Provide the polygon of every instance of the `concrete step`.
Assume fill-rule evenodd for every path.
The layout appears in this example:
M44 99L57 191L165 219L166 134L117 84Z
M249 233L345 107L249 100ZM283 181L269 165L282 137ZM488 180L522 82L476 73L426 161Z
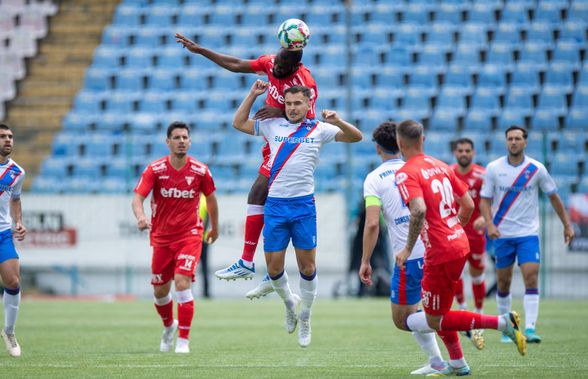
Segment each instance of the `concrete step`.
M63 64L58 66L54 65L34 65L32 66L29 74L31 78L43 78L59 80L69 80L73 78L78 78L83 76L87 68L78 64L73 64Z
M35 82L24 81L21 86L19 95L24 97L27 96L74 96L79 90L81 86L82 80L71 80L68 82L61 82L33 81Z

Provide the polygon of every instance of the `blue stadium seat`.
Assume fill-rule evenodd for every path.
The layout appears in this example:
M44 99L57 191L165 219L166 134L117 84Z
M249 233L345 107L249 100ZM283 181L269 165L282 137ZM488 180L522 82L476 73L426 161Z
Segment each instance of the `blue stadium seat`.
M560 92L565 93L571 93L573 89L573 77L568 65L564 64L555 63L551 65L551 66L547 72L546 72L544 85L556 89Z
M34 178L32 185L32 192L36 193L45 194L57 194L62 192L66 183L61 178L49 177L43 175L39 175Z
M480 69L481 65L480 53L480 49L475 45L459 44L454 54L453 60L451 61L451 65L452 69L460 70L461 72L474 73Z
M352 61L354 66L363 66L368 68L380 65L380 51L376 50L371 47L361 47L353 52Z
M159 91L153 91L147 93L139 99L139 112L162 113L167 112L166 102L169 98Z
M521 42L520 33L520 26L516 24L499 24L498 28L494 32L493 43L499 43L515 45L519 44Z
M206 76L206 73L201 70L197 69L189 69L185 71L184 70L180 79L180 88L184 90L199 91L208 90L209 87Z
M497 94L501 94L505 91L506 85L506 76L501 66L497 65L486 65L482 67L479 73L478 82L478 87L481 88L492 91Z
M519 64L516 70L512 73L511 84L511 89L515 88L518 90L524 91L528 93L537 93L541 87L539 73L535 66L529 66L525 64Z
M127 47L130 43L130 36L134 34L138 30L137 28L129 27L126 28L118 25L109 25L104 30L102 42L105 46L123 48Z
M428 12L423 10L422 5L411 4L406 7L401 14L401 22L404 24L411 24L421 26L425 25L430 23Z
M115 12L113 20L113 24L120 25L124 25L130 27L137 27L142 25L143 9L132 6L118 6Z
M494 11L495 7L485 3L474 2L472 7L467 14L467 21L469 22L483 24L492 25L496 22L495 13Z
M88 128L89 124L96 121L97 117L96 115L90 115L86 113L81 113L76 111L72 111L63 117L63 127L64 131L73 132L85 132Z
M509 23L522 25L523 24L528 24L529 21L528 8L523 2L523 4L515 2L508 2L502 10L501 23Z
M418 55L418 66L422 66L433 72L441 73L446 71L446 62L447 62L445 49L438 47L434 45L426 45L423 49Z
M433 46L437 49L441 49L444 51L448 51L453 49L454 39L454 32L457 24L433 24L429 29L426 35L426 44Z
M494 90L483 88L478 88L474 93L472 97L472 103L470 109L474 111L484 112L490 115L495 115L499 114L500 110L500 106L498 96Z
M584 23L588 20L588 3L581 1L573 1L568 11L568 20L572 21L576 21Z
M583 109L588 109L588 86L578 86L576 90L573 95L572 104L572 108L576 109L585 108Z
M462 45L473 46L477 46L478 48L485 47L487 43L487 36L488 26L483 24L473 23L466 23L458 30L459 34L459 44Z
M203 7L199 5L185 5L182 9L178 14L176 26L179 27L201 27L204 23L204 14L208 11L207 8ZM181 30L179 32L184 35Z
M586 43L586 23L588 22L586 19L582 22L574 21L570 21L563 23L560 28L560 34L559 39L560 41L578 45L582 45Z
M109 135L99 134L93 134L88 137L84 138L84 156L88 157L97 158L102 158L109 159L113 156L114 152L114 147L117 142L116 138Z
M401 96L401 91L398 93L383 91L382 95L378 94L374 94L371 98L371 109L380 111L381 112L394 112L398 108L397 103L398 98Z
M122 52L119 48L104 46L100 46L95 50L92 65L93 68L110 69L117 68L120 64L120 59Z
M151 28L144 27L139 29L136 33L135 40L135 46L140 47L146 49L152 49L159 46L163 45L162 36L167 35L160 29L155 27Z
M445 113L454 113L459 116L463 115L466 111L466 103L465 98L463 94L459 89L455 90L450 88L444 87L439 94L437 98L436 110Z
M95 126L96 132L119 133L124 129L127 119L126 121L127 114L112 113L106 112L108 113L101 113L94 122Z
M52 142L52 157L73 157L79 155L80 150L79 149L80 138L77 134L64 132L62 131L55 136Z
M436 94L438 89L437 75L435 71L428 68L420 66L415 69L409 74L408 87L413 90L418 90L422 94L424 94L428 96L432 96Z
M512 111L518 111L523 115L528 116L532 114L534 109L533 103L532 96L527 90L523 89L511 88L506 100L505 109L508 109Z
M177 82L176 77L177 75L175 71L171 71L167 69L161 69L157 70L150 71L150 75L148 78L149 87L151 90L162 91L172 91L177 89Z
M389 67L400 71L407 72L412 68L412 57L413 51L411 47L407 46L402 46L400 47L393 47L386 53L384 61L385 65Z
M116 112L122 114L130 113L134 111L134 102L138 100L140 96L124 92L114 92L105 99L106 103L106 110L110 112Z
M421 41L421 36L420 29L422 29L416 25L418 24L401 24L394 28L394 34L393 47L400 47L402 46L412 48L417 48Z
M547 111L559 115L563 115L567 113L567 108L565 95L556 89L548 87L543 89L543 90L539 96L538 106L538 110Z
M458 3L453 4L449 4L441 4L434 13L434 19L435 23L442 23L452 25L457 25L461 24L461 7Z
M143 48L134 48L127 50L125 62L126 61L125 66L129 68L135 68L144 69L149 68L152 64L152 55L150 51Z
M144 76L142 74L142 70L134 69L123 70L117 71L116 80L116 89L121 90L138 92L144 90L145 88Z
M533 66L540 70L545 70L548 65L547 56L544 44L529 43L525 43L522 47L520 51L519 63L524 64L528 66Z
M354 29L354 34L358 34L360 38L359 46L364 47L377 47L388 44L390 42L389 37L390 32L387 26L373 25L368 24L357 29Z
M577 162L578 160L578 156L572 153L568 152L566 153L557 153L553 159L550 163L550 172L554 174L559 176L578 177L579 171Z
M523 115L517 111L515 111L508 109L504 109L498 118L497 122L497 126L499 130L504 130L513 125L525 126L525 119ZM500 152L503 156L505 151L504 142L504 137L502 134L502 138L500 141ZM497 152L497 150L493 150L493 152Z
M146 25L158 27L168 27L173 24L172 19L179 13L177 8L172 6L166 5L164 6L152 6L149 11L146 15Z
M492 129L492 116L488 112L474 109L469 111L464 119L464 123L465 131L478 130L483 131L487 131Z
M459 112L448 109L444 109L442 110L438 109L433 112L429 125L431 130L440 130L453 131L457 130L458 126L458 119L460 116Z
M431 106L429 97L425 93L418 90L409 89L406 95L403 99L401 110L405 111L412 112L413 116L408 118L417 119L421 119L428 116L431 110Z
M111 70L90 68L86 72L84 80L84 88L95 91L103 91L107 90L111 88L110 79L112 74Z
M579 49L577 45L573 43L565 42L559 42L556 46L553 52L552 64L566 65L568 71L579 68L581 63Z
M100 93L87 91L80 91L76 96L74 100L74 108L77 112L81 112L87 114L96 114L102 111L101 103L106 97L104 93Z
M531 121L531 125L534 130L540 130L551 131L559 129L559 114L548 109L538 109L533 116Z
M50 157L42 162L40 171L42 176L47 177L57 178L62 180L70 176L71 168L75 159L72 157L66 157L62 158L54 157Z
M544 22L554 24L558 24L561 22L562 18L561 12L562 8L560 4L543 1L538 4L534 14L534 21Z
M565 128L568 130L578 130L584 132L588 129L588 110L585 108L572 108L567 117L565 121Z
M455 92L456 91L462 95L466 95L470 94L473 90L473 86L472 77L469 73L465 72L461 67L457 66L451 66L447 72L444 77L443 88L446 89L450 89Z
M545 46L551 46L555 42L554 35L553 31L556 26L545 22L534 22L528 25L526 42L528 43L537 44Z
M507 44L499 43L493 43L490 47L487 54L486 63L501 66L504 70L508 71L512 71L515 63L512 49L511 45Z
M101 161L94 158L77 158L73 163L73 176L78 177L84 177L96 179L102 176L101 171Z
M153 133L156 129L156 127L159 121L156 114L148 113L135 113L129 120L130 129L134 134L138 134Z
M94 178L84 176L82 177L73 177L69 179L63 189L63 193L68 194L84 194L97 193L100 188L100 181L98 181Z
M220 26L224 27L228 27L236 25L236 14L231 7L216 7L214 11L211 12L209 21L208 25Z

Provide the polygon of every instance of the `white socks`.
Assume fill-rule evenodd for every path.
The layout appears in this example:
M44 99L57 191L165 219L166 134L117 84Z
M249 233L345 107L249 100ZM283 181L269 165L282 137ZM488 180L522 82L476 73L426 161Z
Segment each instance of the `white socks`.
M316 297L317 293L317 279L316 272L309 276L303 275L301 272L300 287L301 306L300 317L306 319L310 317L311 309L313 303Z
M177 301L179 304L183 304L191 301L194 299L192 291L189 287L189 289L178 291L176 291L176 297Z
M270 275L272 286L277 294L282 298L287 307L291 308L294 305L292 297L292 293L289 286L288 281L288 275L284 270L283 273L274 280Z
M412 332L413 337L414 337L421 349L427 355L430 365L441 365L443 361L438 345L436 340L435 333L430 333Z
M539 300L540 302L538 291L537 289L527 289L523 301L525 313L525 328L534 330L538 316L539 306Z
M20 288L15 289L11 289L5 288L4 291L3 300L5 319L5 326L4 330L6 334L14 334L14 329L16 321L18 316L19 308L21 297Z
M511 293L510 292L502 293L499 291L497 291L496 298L498 313L501 315L507 313L511 311L512 297Z
M409 315L406 321L406 324L409 329L414 332L429 333L435 332L432 328L430 328L427 322L425 313L421 311Z
M158 298L154 297L154 301L156 305L162 306L167 304L171 302L172 301L172 297L171 294L168 294L168 295L162 298Z

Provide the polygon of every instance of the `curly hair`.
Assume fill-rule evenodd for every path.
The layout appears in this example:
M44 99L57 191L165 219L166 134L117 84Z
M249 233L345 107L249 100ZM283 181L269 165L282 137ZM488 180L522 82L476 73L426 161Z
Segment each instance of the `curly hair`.
M397 124L392 121L385 121L376 128L373 133L373 141L374 141L389 154L397 154L399 151L399 149L396 138L396 130Z

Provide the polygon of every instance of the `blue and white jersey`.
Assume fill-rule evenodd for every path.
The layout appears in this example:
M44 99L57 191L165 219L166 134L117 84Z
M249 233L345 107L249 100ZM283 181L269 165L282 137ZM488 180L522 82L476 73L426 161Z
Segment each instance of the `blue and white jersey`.
M334 141L336 134L341 130L334 125L314 120L306 120L302 123L292 124L285 118L274 118L265 120L256 120L254 134L264 136L269 144L271 152L269 162L272 166L268 183L269 189L268 197L279 198L290 198L314 194L314 172L318 162L321 148L326 143Z
M405 163L400 159L391 159L384 162L372 172L368 174L364 182L364 197L371 196L377 197L382 203L381 207L387 226L388 235L394 255L405 247L408 236L410 216L410 211L403 201L395 181L395 174ZM424 256L425 249L423 244L419 237L408 259L411 260L420 258Z
M12 218L10 214L10 199L19 199L22 191L22 187L25 175L25 171L10 158L6 164L0 164L0 232L7 230L12 228Z
M481 197L492 199L492 209L493 223L497 226L502 238L508 238L538 235L539 227L538 186L548 196L558 191L556 185L543 164L534 159L526 156L521 164L514 166L508 162L508 157L505 156L489 163L487 167L481 192Z

